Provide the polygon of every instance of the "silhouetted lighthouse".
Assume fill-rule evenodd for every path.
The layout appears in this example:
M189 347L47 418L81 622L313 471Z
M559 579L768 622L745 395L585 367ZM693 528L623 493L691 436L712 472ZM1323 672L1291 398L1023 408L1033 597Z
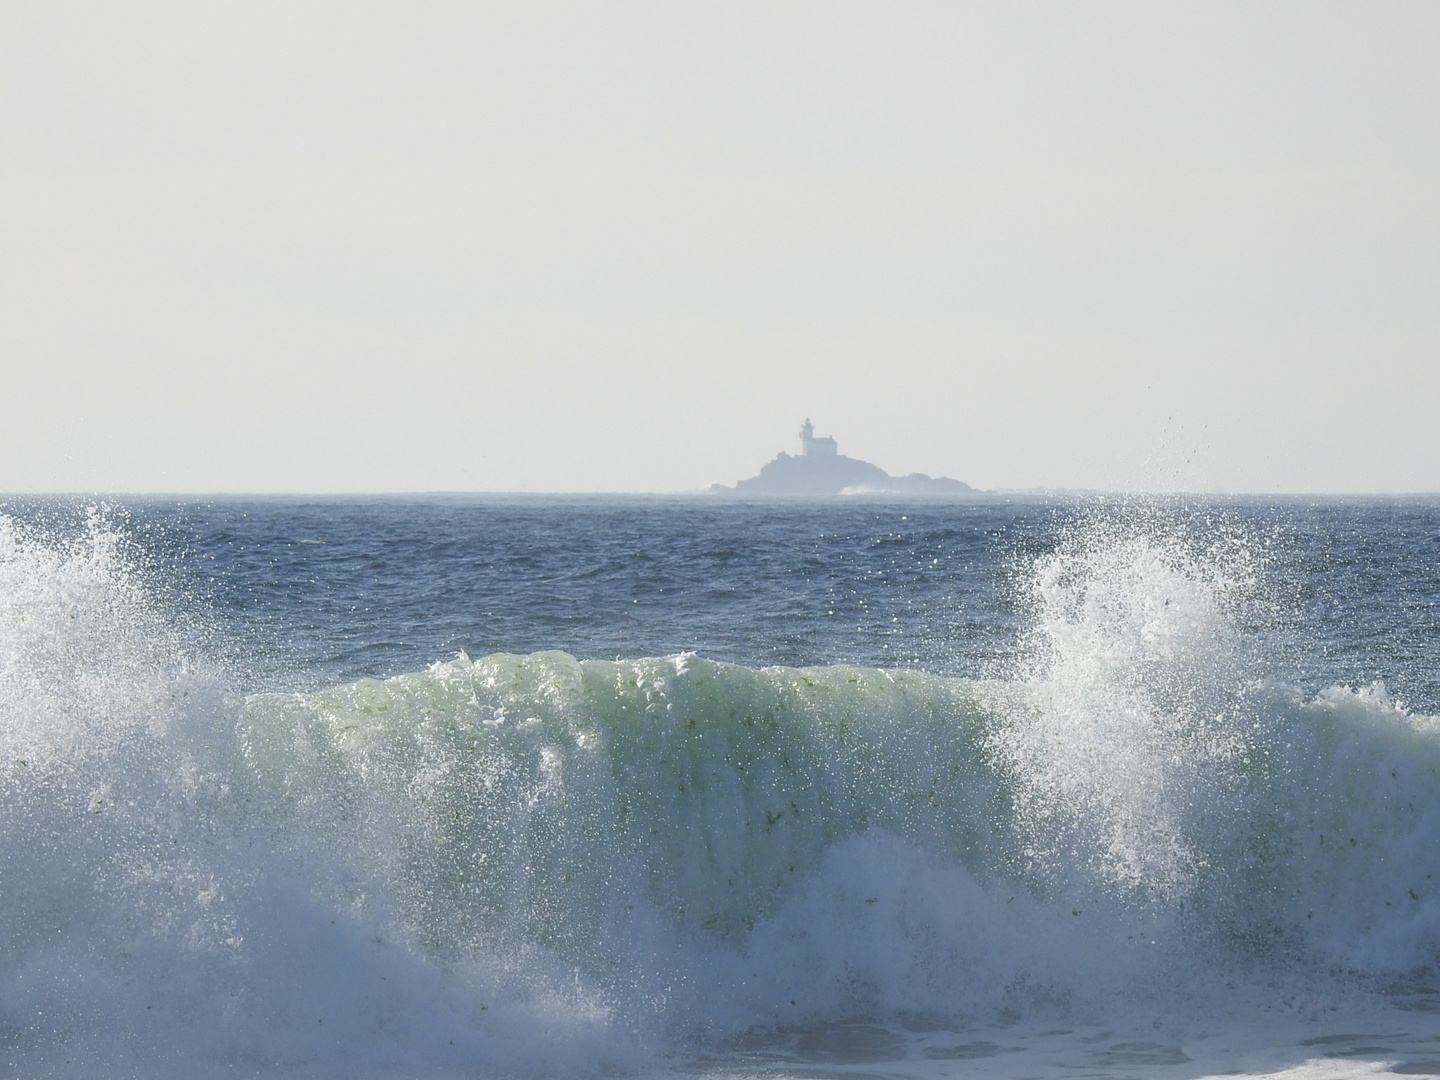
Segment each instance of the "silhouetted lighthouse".
M808 417L800 430L801 456L806 457L835 457L838 453L838 445L835 439L831 437L814 437L813 432L813 425Z

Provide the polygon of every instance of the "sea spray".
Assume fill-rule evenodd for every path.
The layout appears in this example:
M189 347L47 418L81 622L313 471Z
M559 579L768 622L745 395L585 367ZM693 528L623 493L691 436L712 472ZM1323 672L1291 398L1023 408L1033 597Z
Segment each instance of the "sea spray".
M0 854L0 891L4 905L5 977L0 982L0 1025L13 1049L63 1045L78 1063L91 1054L127 1056L133 1046L149 1052L140 1014L174 1007L191 991L190 1015L214 1017L222 1006L195 977L237 958L239 944L225 860L233 769L225 756L232 721L215 682L195 666L122 555L121 537L92 514L82 533L58 541L0 519ZM182 953L206 956L202 965L169 966Z
M1171 536L1118 531L1108 524L1080 532L1036 565L1031 581L1037 606L1037 620L1002 723L994 731L994 751L1005 761L1023 843L1025 877L1047 893L1092 908L1119 903L1133 917L1163 918L1195 904L1223 867L1224 849L1244 820L1249 791L1246 766L1258 735L1248 692L1248 666L1234 625L1233 608L1243 587L1232 552L1198 552ZM1142 936L1163 933L1153 926Z

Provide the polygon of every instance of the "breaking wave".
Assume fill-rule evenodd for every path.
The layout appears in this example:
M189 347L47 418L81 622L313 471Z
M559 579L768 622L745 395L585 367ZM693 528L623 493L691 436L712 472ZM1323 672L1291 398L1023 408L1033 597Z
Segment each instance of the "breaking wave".
M1421 996L1440 956L1440 721L1408 712L1375 687L1303 695L1266 679L1263 662L1236 627L1257 571L1238 548L1204 551L1160 535L1086 533L1028 569L1035 628L1010 677L980 680L854 667L749 669L689 655L606 662L551 652L452 659L413 673L310 692L246 694L148 588L103 522L64 544L6 519L0 528L0 1049L13 1072L153 1076L239 1069L312 1076L487 1069L520 1074L638 1068L679 1047L721 1043L749 1030L901 1015L996 1019L1209 1009L1238 998L1301 1012L1344 998Z

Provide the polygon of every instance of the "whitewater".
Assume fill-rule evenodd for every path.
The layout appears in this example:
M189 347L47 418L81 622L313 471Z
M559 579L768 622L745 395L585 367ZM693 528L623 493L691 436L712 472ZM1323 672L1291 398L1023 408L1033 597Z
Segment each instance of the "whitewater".
M430 500L137 501L123 507L13 500L0 515L0 1075L19 1077L1180 1077L1440 1075L1440 541L1440 500L1145 503L1119 500L711 505L701 500Z

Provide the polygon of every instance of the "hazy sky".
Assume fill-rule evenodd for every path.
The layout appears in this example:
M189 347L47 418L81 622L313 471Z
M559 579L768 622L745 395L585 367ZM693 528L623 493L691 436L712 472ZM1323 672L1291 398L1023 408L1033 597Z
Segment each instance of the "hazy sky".
M1067 486L1240 491L1440 491L1440 3L1076 3L614 2L0 3L0 491L677 491L753 475L809 418L842 449L894 472L944 473L983 487Z

